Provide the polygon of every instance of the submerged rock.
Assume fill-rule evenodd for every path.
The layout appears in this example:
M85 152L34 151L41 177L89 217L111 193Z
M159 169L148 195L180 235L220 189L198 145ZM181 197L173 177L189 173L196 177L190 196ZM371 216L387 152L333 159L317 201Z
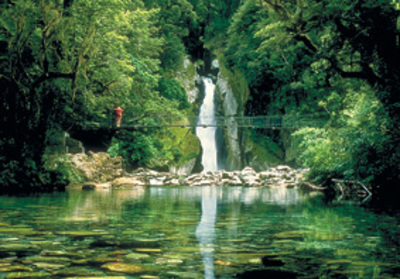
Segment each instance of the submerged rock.
M167 275L171 277L169 278L179 278L196 279L203 279L204 277L204 275L200 273L188 272L170 271L171 272L167 272Z
M63 264L67 264L71 262L71 259L66 257L52 257L36 255L37 256L34 256L28 257L23 260L24 263L33 263L31 264L38 263L46 263Z
M160 240L158 239L142 239L139 238L135 239L128 239L130 240L124 239L119 241L116 245L121 248L159 248L161 247Z
M12 243L8 244L4 244L0 245L0 252L34 252L39 250L39 247L35 245L24 244L16 243Z
M130 253L126 255L125 254L124 258L132 260L139 260L149 258L151 257L147 254L143 253Z
M52 278L52 274L47 272L12 272L7 274L6 274L5 278L8 279L23 279L40 278L40 279L47 278Z
M1 273L6 272L11 272L22 271L33 272L33 269L27 266L21 265L13 265L9 264L9 265L2 266L0 267L0 271Z
M32 264L40 269L43 269L47 271L59 270L60 269L66 268L69 264L58 264L54 263L40 262L36 262Z
M125 273L128 274L135 274L142 273L146 271L145 267L137 265L128 264L120 263L108 263L101 266L104 269L108 271Z
M87 268L79 267L72 267L70 268L66 268L58 271L54 273L54 275L63 277L76 276L85 277L102 276L104 272L88 270Z
M224 266L228 266L232 265L232 262L231 261L221 260L215 260L214 263L216 265Z

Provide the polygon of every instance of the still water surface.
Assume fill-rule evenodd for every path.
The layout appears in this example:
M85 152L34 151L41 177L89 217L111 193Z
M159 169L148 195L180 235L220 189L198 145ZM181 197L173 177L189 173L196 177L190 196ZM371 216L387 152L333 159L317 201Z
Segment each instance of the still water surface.
M317 193L302 193L295 189L270 189L235 187L152 187L144 188L140 187L126 190L76 191L26 198L0 197L0 278L76 278L112 276L116 278L327 278L400 278L400 231L399 216L396 212L390 215L379 213L354 205L326 205Z

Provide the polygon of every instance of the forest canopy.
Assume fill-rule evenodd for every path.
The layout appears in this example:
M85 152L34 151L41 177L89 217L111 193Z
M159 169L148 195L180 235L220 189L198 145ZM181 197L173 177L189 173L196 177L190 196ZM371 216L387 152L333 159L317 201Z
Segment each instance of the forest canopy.
M323 129L305 128L292 134L293 142L300 150L297 162L302 165L311 168L311 176L320 183L327 182L331 177L357 179L386 187L399 181L399 138L400 74L398 65L400 61L399 36L399 16L398 3L393 1L309 1L249 0L244 3L233 17L228 32L227 48L225 53L230 66L239 68L245 75L252 93L247 105L247 114L288 114L298 115L312 113L317 115L326 114L330 120Z
M311 168L311 178L320 183L325 183L334 177L358 179L376 185L388 187L399 181L400 153L399 149L400 65L399 1L389 0L287 0L247 0L243 1L181 0L56 0L2 0L0 4L0 156L0 184L13 191L53 187L56 180L60 185L67 183L62 172L46 170L44 154L56 131L68 131L88 122L106 121L115 106L123 106L134 120L143 122L155 115L162 121L170 118L179 119L193 111L187 101L183 87L177 79L185 59L202 60L210 49L225 58L227 68L243 75L250 89L245 111L246 115L322 115L329 120L323 128L304 128L285 135L257 130L258 135L272 138L277 141L288 136L297 155L293 163L299 166ZM148 130L120 135L120 139L125 139L122 146L116 138L109 150L115 155L122 155L134 165L148 164L156 161L178 161L182 159L182 152L166 141L174 132L169 130L157 131Z

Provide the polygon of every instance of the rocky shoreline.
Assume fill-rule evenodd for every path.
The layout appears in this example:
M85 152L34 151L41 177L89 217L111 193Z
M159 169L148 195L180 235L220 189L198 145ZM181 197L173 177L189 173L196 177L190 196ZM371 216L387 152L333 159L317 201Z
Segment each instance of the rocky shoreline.
M159 172L152 170L146 170L141 168L132 173L126 174L111 181L103 183L86 183L82 185L82 189L96 189L119 188L142 186L237 186L252 187L289 188L300 187L313 188L313 190L323 190L323 188L316 187L310 187L310 184L304 181L304 176L307 170L301 169L294 169L288 166L272 167L265 171L257 172L254 169L247 167L240 171L224 171L226 170L198 173L184 176L166 172Z
M90 152L87 154L77 154L69 156L69 161L75 172L83 178L86 183L70 185L68 188L90 189L104 189L143 186L236 186L253 187L288 188L301 187L314 190L324 190L325 188L315 186L305 181L305 175L309 169L295 169L285 165L271 167L264 171L258 172L251 167L247 167L242 170L232 171L221 170L182 175L177 173L169 172L161 172L140 168L133 172L127 173L123 170L122 158L118 157L112 158L106 153L96 153Z

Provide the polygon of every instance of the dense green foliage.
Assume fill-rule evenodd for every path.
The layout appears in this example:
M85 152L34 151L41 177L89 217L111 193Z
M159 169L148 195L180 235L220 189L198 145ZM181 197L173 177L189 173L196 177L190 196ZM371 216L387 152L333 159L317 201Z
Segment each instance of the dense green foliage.
M400 140L398 126L399 116L400 96L397 91L400 85L400 75L398 65L400 61L399 30L397 25L399 14L393 1L290 1L268 0L263 1L247 0L233 17L228 33L229 37L227 43L226 54L229 65L240 69L245 75L251 90L251 95L247 104L247 114L285 114L302 115L306 114L327 115L330 120L324 128L318 129L307 128L293 133L293 144L299 146L302 152L297 162L312 169L311 175L321 183L333 177L340 177L360 179L377 185L386 186L399 180L400 153L398 148Z
M333 177L353 178L384 186L399 181L400 166L399 135L400 80L399 3L391 0L317 0L268 0L224 1L202 0L100 0L96 1L78 0L9 0L0 2L0 126L0 182L4 189L15 191L27 189L52 189L54 180L64 183L62 173L46 170L43 156L52 139L53 131L77 130L85 123L109 122L114 107L121 106L125 111L124 121L130 120L146 125L149 120L161 124L166 121L182 121L193 109L188 102L182 85L178 77L185 59L208 59L206 47L226 56L221 60L235 76L243 76L251 91L243 89L243 96L236 96L248 115L311 115L328 117L328 123L322 128L306 128L291 132L292 148L298 152L296 164L312 168L311 177L320 182L328 181ZM198 153L192 131L168 129L144 130L116 134L109 151L113 155L122 155L134 166L142 165L160 167L192 159ZM271 149L276 143L284 145L288 137L277 132L257 131L252 138ZM193 144L190 149L186 142Z
M0 183L7 189L12 191L29 190L43 190L43 186L53 187L53 181L44 167L43 156L52 130L77 128L84 123L93 123L107 120L115 106L122 106L128 116L142 122L156 114L160 121L179 116L178 106L184 107L181 87L169 80L159 83L164 72L177 68L184 56L183 46L174 51L164 48L169 44L167 30L176 35L173 30L159 22L163 17L169 19L179 29L178 19L171 19L162 13L158 6L150 9L140 0L125 1L121 0L105 1L37 1L15 0L0 3L0 82L1 86L0 107L1 120L0 151L0 162L3 167L0 173ZM151 134L143 130L138 138L151 139ZM183 30L178 39L180 40L189 33ZM144 152L145 156L152 156L153 152ZM134 152L140 152L140 142ZM172 56L177 52L180 59ZM186 22L187 16L179 20ZM159 30L163 25L165 30ZM149 146L155 145L150 141Z

